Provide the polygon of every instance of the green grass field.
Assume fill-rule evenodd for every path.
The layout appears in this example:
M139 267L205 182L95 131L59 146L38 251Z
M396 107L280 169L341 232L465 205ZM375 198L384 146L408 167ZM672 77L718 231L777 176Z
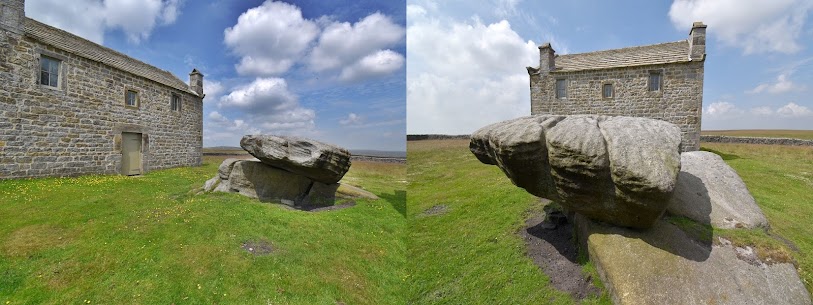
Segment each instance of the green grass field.
M705 130L701 131L701 135L719 135L728 136L751 137L789 138L813 140L813 131L809 130Z
M286 209L280 206L261 203L239 195L225 193L193 195L189 192L214 175L222 158L206 157L204 166L155 171L141 177L99 176L0 181L0 304L402 304L406 276L405 211L405 165L355 162L343 181L368 189L383 199L375 201L358 199L356 207L313 213ZM270 244L271 254L258 256L241 248L246 243Z
M408 142L408 243L409 303L420 304L573 304L577 302L569 296L552 288L546 275L526 256L524 243L517 233L522 228L529 211L538 209L538 199L513 185L496 166L482 164L468 151L468 140L430 140ZM809 291L813 291L813 226L809 226L813 211L813 148L704 143L702 148L718 152L740 174L766 215L772 226L771 234L785 237L790 245L785 246L762 231L745 231L715 230L714 234L721 235L764 248L788 248ZM437 205L446 206L447 213L427 217L423 212ZM599 298L583 300L582 304L611 304L606 293ZM587 274L595 274L594 268L588 262L583 268Z

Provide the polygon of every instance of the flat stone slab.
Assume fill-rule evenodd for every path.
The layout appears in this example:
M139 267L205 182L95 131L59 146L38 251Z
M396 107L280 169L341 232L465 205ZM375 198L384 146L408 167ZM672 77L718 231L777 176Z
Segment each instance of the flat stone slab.
M748 190L745 184L735 171L725 163L721 157L711 152L699 151L681 153L681 168L676 186L669 204L667 211L672 214L684 216L704 224L709 224L715 227L724 229L741 228L767 227L768 223L763 213Z
M240 146L263 163L295 173L326 184L332 184L338 182L349 169L351 164L349 150L333 145L303 138L268 135L246 135L241 139Z
M663 220L657 221L652 228L642 231L605 225L576 214L577 232L580 242L588 247L588 253L616 305L668 304L766 305L775 304L811 304L811 300L793 265L789 263L777 263L768 265L747 254L751 250L732 246L723 239L719 245L692 239L677 227Z

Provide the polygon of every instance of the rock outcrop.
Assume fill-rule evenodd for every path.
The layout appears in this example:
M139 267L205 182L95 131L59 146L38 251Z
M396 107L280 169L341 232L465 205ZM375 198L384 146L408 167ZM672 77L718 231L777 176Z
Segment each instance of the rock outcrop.
M683 216L705 224L724 229L767 227L767 220L742 180L734 170L724 162L722 158L714 153L702 151L681 153L681 170L679 174L677 184L670 201L667 211L672 214Z
M250 135L242 137L241 144L246 150L258 159L253 160L225 159L219 167L217 175L204 184L204 191L235 192L265 202L279 202L293 207L330 205L334 203L340 180L350 167L350 155L347 150L332 145L306 139L265 135Z
M681 138L680 129L675 125L662 121L642 118L577 115L572 116L538 115L493 124L476 131L471 137L470 150L482 163L498 165L514 184L537 196L557 201L566 209L594 219L621 226L639 228L650 228L666 209L668 201L675 186L680 166L679 150Z
M268 135L246 135L241 139L240 144L242 148L261 161L266 164L305 176L315 181L330 184L338 182L348 170L351 164L349 151L345 149L329 144L302 138Z

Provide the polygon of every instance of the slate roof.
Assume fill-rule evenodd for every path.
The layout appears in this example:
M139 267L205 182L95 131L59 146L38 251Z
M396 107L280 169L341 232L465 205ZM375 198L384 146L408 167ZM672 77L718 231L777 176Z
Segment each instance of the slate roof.
M556 72L563 72L612 68L684 62L689 62L689 44L688 40L680 40L682 41L671 42L652 45L631 47L619 49L574 54L556 55L555 60Z
M189 88L188 84L178 78L169 71L163 70L118 52L62 30L45 24L30 18L26 18L25 23L25 34L44 43L85 58L105 64L110 66L145 78L176 89L196 95L196 93Z

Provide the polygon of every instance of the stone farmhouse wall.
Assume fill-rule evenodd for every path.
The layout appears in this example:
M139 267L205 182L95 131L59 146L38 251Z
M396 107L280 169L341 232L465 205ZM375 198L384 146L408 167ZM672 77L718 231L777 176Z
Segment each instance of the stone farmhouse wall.
M121 169L121 132L142 133L142 171L201 164L202 130L202 99L198 96L74 54L43 43L27 35L21 35L0 29L0 179L24 177L61 176L95 173L106 174L119 174ZM39 60L41 54L61 60L59 89L38 84ZM140 104L138 108L125 107L125 90L137 91ZM173 93L181 97L182 103L180 111L170 110L170 100Z
M582 114L595 114L643 117L658 119L673 123L679 126L682 132L681 151L690 151L699 149L699 138L702 109L703 79L703 62L688 62L592 70L552 72L546 75L534 74L530 77L531 114L557 114L561 115ZM647 91L648 76L652 70L662 70L663 80L662 91ZM555 83L557 79L565 79L567 83L567 98L555 98ZM603 84L613 84L614 98L602 98L602 88Z

